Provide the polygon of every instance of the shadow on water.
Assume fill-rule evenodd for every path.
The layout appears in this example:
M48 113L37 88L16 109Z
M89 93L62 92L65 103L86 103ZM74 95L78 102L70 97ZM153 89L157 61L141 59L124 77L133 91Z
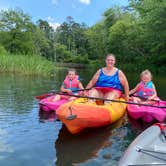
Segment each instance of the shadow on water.
M39 112L39 121L44 123L50 121L48 122L53 122L57 120L56 115L57 114L53 111L48 112L41 110Z
M141 119L134 119L128 115L127 118L128 116L128 121L133 129L135 129L139 131L140 132L144 130L154 124L158 122L157 121L147 122L145 122Z
M114 129L122 125L123 121L123 118L115 123L109 126L100 128L86 130L76 135L74 135L70 134L67 129L64 125L61 129L57 140L55 143L56 155L57 160L55 164L57 166L62 166L78 165L79 163L83 163L92 158L96 157L97 154L99 150L105 147L109 146L113 143L109 141ZM103 157L110 159L110 154Z

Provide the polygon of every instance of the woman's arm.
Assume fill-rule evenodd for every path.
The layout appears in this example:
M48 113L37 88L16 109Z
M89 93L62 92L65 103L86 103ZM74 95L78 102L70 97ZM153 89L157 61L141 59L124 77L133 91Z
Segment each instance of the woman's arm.
M93 87L96 83L98 79L100 72L100 68L94 75L87 85L86 88L87 89L89 89Z
M81 82L79 80L79 89L84 89L84 88Z
M128 102L129 98L129 85L126 77L122 71L119 71L119 79L124 89L125 97L125 98Z

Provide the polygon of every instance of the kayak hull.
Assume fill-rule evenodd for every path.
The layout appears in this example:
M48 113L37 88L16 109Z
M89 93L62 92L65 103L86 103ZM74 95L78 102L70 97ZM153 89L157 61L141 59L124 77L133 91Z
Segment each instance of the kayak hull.
M105 105L98 105L95 103L91 103L86 100L88 99L84 99L80 98L70 102L69 102L60 106L57 110L56 113L59 120L61 120L72 134L75 134L87 128L89 128L100 127L108 125L116 121L121 118L124 114L126 109L126 104L124 103L113 103ZM121 99L119 99L123 101L125 100Z
M68 102L68 99L62 99L58 101L55 102L54 100L53 102L54 96L50 96L50 97L45 98L39 101L39 105L40 109L47 112L52 111L58 110L57 109L58 107L63 104Z
M129 146L120 160L118 164L118 166L140 165L144 165L163 164L163 166L166 165L166 139L163 133L164 130L166 133L166 128L163 129L163 131L161 131L160 127L156 125L153 125L145 130L139 135L135 138L135 139Z
M159 108L147 106L142 106L129 104L127 107L127 111L129 116L132 118L137 119L141 119L145 122L148 122L149 123L153 121L164 122L166 119L166 108ZM166 107L166 101L159 101L155 103L152 105L158 106L162 106Z

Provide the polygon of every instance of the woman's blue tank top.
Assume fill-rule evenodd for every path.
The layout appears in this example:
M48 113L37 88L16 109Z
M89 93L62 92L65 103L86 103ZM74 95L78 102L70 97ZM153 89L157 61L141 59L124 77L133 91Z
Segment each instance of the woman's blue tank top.
M116 89L121 90L123 89L120 81L119 79L118 72L119 72L118 68L114 75L110 76L104 74L103 70L101 68L100 73L100 74L95 86L98 87L108 87Z

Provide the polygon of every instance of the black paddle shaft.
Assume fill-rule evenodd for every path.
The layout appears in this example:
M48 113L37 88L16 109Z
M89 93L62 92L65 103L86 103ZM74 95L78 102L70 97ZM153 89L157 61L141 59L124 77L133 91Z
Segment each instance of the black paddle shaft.
M59 92L57 93L55 94L57 94L70 96L75 97L91 99L100 100L109 101L114 102L118 102L123 103L136 105L145 106L153 107L157 108L161 108L165 109L166 107L166 106L159 106L147 104L139 103L132 102L128 101L124 101L111 99L100 98L94 97L82 96L78 95L70 94Z

